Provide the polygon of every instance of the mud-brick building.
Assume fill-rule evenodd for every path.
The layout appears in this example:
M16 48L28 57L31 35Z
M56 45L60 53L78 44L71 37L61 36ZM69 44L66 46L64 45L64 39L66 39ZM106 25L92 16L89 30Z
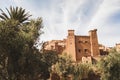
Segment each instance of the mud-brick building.
M91 62L91 59L94 57L96 57L100 55L99 48L97 33L97 29L93 29L95 30L90 30L89 33L89 35L84 36L80 35L76 35L74 34L74 30L68 30L68 34L66 39L62 40L55 40L49 41L45 43L45 50L54 50L58 52L59 54L63 54L66 53L71 56L73 57L71 58L75 61Z

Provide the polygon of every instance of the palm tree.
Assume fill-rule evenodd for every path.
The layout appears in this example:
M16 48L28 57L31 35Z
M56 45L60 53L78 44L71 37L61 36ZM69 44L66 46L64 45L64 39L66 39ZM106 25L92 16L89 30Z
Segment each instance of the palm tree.
M0 14L0 18L4 21L10 20L14 20L19 22L19 24L24 23L26 22L31 15L30 16L28 12L26 13L25 9L24 9L21 7L12 7L11 5L9 11L6 7L6 9L8 13L6 13L1 9L0 9L2 13Z

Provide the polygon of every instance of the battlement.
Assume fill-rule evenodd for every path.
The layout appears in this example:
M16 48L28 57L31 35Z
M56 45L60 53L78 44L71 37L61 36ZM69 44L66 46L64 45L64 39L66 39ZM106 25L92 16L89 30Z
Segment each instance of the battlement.
M74 36L74 30L68 30L68 36Z

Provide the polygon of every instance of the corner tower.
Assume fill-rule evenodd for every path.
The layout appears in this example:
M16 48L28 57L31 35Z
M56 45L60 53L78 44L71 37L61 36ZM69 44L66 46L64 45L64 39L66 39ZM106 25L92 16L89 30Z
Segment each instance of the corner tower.
M72 57L73 61L76 61L76 56L75 43L75 39L74 30L68 30L67 43L67 54L68 54Z
M93 29L95 30L90 30L89 32L90 38L91 50L91 56L94 56L92 57L100 55L98 42L97 33L97 29Z

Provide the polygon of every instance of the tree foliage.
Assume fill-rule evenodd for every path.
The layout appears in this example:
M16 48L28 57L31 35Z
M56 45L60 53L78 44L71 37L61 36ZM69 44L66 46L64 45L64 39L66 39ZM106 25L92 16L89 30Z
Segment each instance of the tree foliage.
M52 69L52 73L56 73L57 74L61 77L62 77L63 80L65 80L63 79L67 80L67 79L70 74L72 78L73 76L73 80L80 80L86 78L88 78L88 74L90 73L92 69L90 65L88 64L78 63L74 63L69 55L64 54L60 56L59 55L59 59L58 62L54 65L53 65Z
M101 60L99 64L99 68L101 72L101 80L120 80L120 53L118 52L113 52L109 54L109 55L102 59Z
M23 22L27 20L29 16L28 17L26 13L25 15L25 9L19 8L18 7L14 8L10 7L10 12L7 8L7 10L10 16L8 18L7 16L2 10L2 12L1 16L5 16L0 18L3 20L0 20L0 60L1 58L0 65L0 78L4 80L4 79L9 80L33 80L35 78L39 77L39 76L41 69L40 67L41 63L41 59L40 61L41 56L39 52L35 47L36 43L37 45L38 38L41 34L42 33L41 28L43 27L42 24L42 19L40 18L33 20L31 20L27 23L22 24L24 23ZM19 25L20 24L21 24L23 25Z
M42 56L40 60L41 60L41 67L40 65L41 69L41 77L42 79L47 80L49 77L50 79L50 70L51 66L55 64L58 60L58 54L57 56L56 52L52 51L48 51L43 53L42 52Z
M89 64L77 63L79 64L75 64L73 68L73 70L74 80L76 80L87 79L88 77L88 76L92 70L91 65Z

